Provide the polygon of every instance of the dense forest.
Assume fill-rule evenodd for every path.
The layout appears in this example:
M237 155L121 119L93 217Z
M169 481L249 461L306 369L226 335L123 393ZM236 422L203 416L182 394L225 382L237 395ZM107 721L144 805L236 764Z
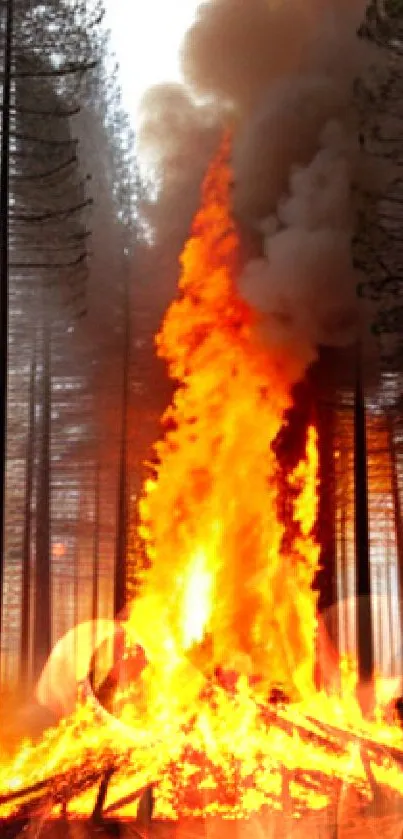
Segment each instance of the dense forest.
M1 550L1 658L3 683L29 682L38 674L55 640L78 620L114 613L113 581L116 569L116 609L122 605L125 572L114 556L124 557L129 488L128 477L129 395L132 353L131 293L136 251L142 240L138 210L140 184L134 157L134 140L123 107L101 3L73 2L26 3L18 1L2 5L3 120L2 173L2 467L5 487L3 540Z

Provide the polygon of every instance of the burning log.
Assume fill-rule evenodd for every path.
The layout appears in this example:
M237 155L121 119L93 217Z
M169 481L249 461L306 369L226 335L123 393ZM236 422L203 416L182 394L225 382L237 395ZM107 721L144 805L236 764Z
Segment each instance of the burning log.
M41 809L50 799L54 805L61 804L66 810L69 803L84 792L100 784L92 817L95 824L140 798L139 815L147 810L149 821L152 816L152 791L149 786L136 788L135 770L133 770L133 792L112 802L104 812L104 805L112 776L124 767L135 766L134 759L129 749L125 755L98 755L96 769L91 759L90 764L81 764L65 772L0 796L0 807L15 802L19 804L10 819L14 821L21 821ZM386 756L403 767L403 750L395 746L387 746L373 740L368 736L353 733L337 726L321 722L312 717L306 717L306 721L295 722L285 713L267 706L260 706L262 718L267 726L282 731L289 736L297 735L302 742L333 755L342 757L350 743L358 743L369 787L374 791L380 787L374 780L370 762L380 765L384 762ZM292 777L303 789L320 791L332 798L336 795L332 773L310 768L296 767L292 772Z
M320 722L310 717L306 717L308 721L321 729L337 743L345 742L358 743L362 754L367 755L371 761L383 760L385 756L385 751L397 763L403 766L403 750L389 744L383 744L370 738L360 733L356 734L327 723ZM342 748L340 744L338 748Z
M139 802L137 814L139 817L139 811L141 802L144 795L148 794L149 786L145 786L117 800L108 806L104 811L104 815L106 816L118 811L131 804L138 800Z
M101 786L106 774L110 778L116 767L110 767L106 769L101 765L99 769L88 768L83 764L73 770L46 779L28 787L13 791L0 797L0 807L18 800L22 801L18 808L10 817L3 820L4 823L22 821L28 817L32 817L47 801L52 800L53 805L61 804L66 809L69 802L77 796L96 785L101 778Z
M334 742L330 741L328 731L327 736L320 735L312 729L299 724L280 716L279 713L263 706L262 707L262 717L267 724L277 726L291 736L296 733L304 740L315 743L319 747L328 749L331 744L332 752L340 755L344 753L344 747L338 742L336 736ZM314 729L321 726L312 718L307 718Z
M149 827L152 819L154 807L153 787L150 784L144 791L141 796L138 807L137 812L137 819L143 826Z
M41 793L45 789L47 789L51 782L50 779L39 781L39 782L26 788L23 788L9 793L4 795L0 795L0 807L5 804L8 804L15 800L32 795L36 793Z
M101 825L104 821L103 810L108 790L109 782L115 770L113 767L109 767L105 772L102 778L94 807L91 818L94 824Z

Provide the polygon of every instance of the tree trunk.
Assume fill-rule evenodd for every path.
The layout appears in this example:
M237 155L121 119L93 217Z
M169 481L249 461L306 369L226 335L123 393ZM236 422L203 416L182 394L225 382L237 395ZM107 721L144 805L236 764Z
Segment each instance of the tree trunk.
M356 629L358 668L358 699L364 712L370 711L373 706L373 698L370 687L373 682L374 656L373 641L373 627L371 607L371 587L369 537L368 495L366 420L365 405L360 366L360 360L357 358L357 367L355 397L354 430L355 456L354 472L355 476L355 537L356 559ZM366 685L366 700L363 708L362 689Z
M13 0L7 0L5 12L4 55L4 67L1 153L0 194L0 340L1 344L0 353L0 532L0 643L2 635L3 584L5 560L4 554L5 538L5 524L4 520L5 506L6 461L7 447L6 433L7 421L7 390L8 356L9 287L9 179L10 131L11 79L13 24Z
M130 308L130 299L127 274L124 280L124 294L123 307L124 326L123 343L122 377L121 429L120 438L117 509L116 555L115 562L115 581L114 612L117 616L123 610L126 600L126 563L128 519L128 466L127 462L128 448L128 439L130 372L130 341L131 337Z
M93 624L92 647L93 652L92 665L92 671L91 675L93 688L97 685L97 657L95 653L98 645L97 624L97 620L99 616L99 565L100 543L100 473L101 469L100 462L100 453L98 449L95 465L94 463L94 517L93 544L92 581L92 618Z
M92 619L95 623L99 615L99 560L100 538L100 456L98 451L95 465L94 486L94 521L93 544L93 567L92 572L93 576L92 595Z
M387 417L390 455L391 461L391 473L392 495L396 545L397 561L398 587L399 616L400 622L400 638L403 638L403 526L399 483L398 474L398 467L393 424L392 417ZM402 644L398 644L398 654L401 655L400 648ZM390 566L389 569L389 585L391 588L390 575ZM399 662L400 668L403 662Z
M343 444L340 454L340 472L339 476L340 492L340 498L339 502L340 510L340 558L341 610L341 619L343 628L344 648L338 652L351 652L350 635L350 624L348 610L346 605L349 597L348 562L348 555L347 544L348 536L347 532L348 524L348 506L349 472L348 454Z
M29 659L31 616L31 557L32 535L32 509L35 439L35 416L36 396L35 391L36 369L36 347L34 343L30 374L29 393L29 411L27 435L25 492L25 503L23 531L22 580L21 621L20 674L20 681L24 692L28 692L29 684Z
M50 653L51 647L51 550L50 529L51 519L50 500L51 462L50 458L51 452L50 438L51 434L51 331L48 312L44 311L41 388L41 418L37 488L35 580L34 643L33 661L34 679L38 677Z

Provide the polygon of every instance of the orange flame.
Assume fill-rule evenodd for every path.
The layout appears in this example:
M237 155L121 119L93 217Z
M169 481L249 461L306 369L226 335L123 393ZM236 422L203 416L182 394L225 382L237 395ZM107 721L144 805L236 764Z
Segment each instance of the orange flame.
M229 165L229 141L227 137L206 177L202 192L202 203L181 258L180 296L172 303L157 339L158 352L168 362L171 375L179 383L173 402L164 417L165 438L155 446L159 461L156 480L147 482L141 505L142 529L152 566L144 581L144 593L158 592L168 611L178 639L182 636L182 649L210 635L211 667L232 667L259 678L265 690L279 682L292 698L313 690L313 639L315 631L315 598L311 587L318 561L318 550L312 536L316 515L317 458L315 429L309 431L306 457L289 480L296 491L295 520L300 526L292 555L284 556L281 549L284 526L278 515L279 488L277 459L272 448L290 401L290 382L280 358L261 344L255 328L257 315L241 298L235 285L240 268L239 240L230 207L232 174ZM184 634L179 624L185 613L187 626Z

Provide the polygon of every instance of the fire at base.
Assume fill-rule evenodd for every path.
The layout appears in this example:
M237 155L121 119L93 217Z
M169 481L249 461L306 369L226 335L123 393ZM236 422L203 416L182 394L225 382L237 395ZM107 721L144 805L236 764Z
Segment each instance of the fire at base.
M119 684L106 712L85 683L75 711L34 746L26 741L13 758L4 756L0 770L0 818L17 812L24 795L9 795L23 789L34 804L45 786L51 814L68 800L71 813L91 813L102 773L113 767L107 810L128 815L138 789L154 784L157 814L167 818L215 813L235 818L276 806L297 817L307 810L327 808L346 777L367 801L372 796L365 761L380 784L391 791L403 790L398 763L402 758L403 739L394 727L383 722L380 709L374 721L363 721L351 687L343 696L328 697L314 688L317 625L314 583L320 552L313 535L317 516L318 464L316 430L311 425L298 466L283 480L274 445L291 402L291 388L298 375L298 360L262 333L259 315L242 298L235 284L241 268L239 237L231 215L230 139L226 138L206 177L199 211L181 258L180 294L169 308L156 345L178 387L163 420L164 436L155 446L158 464L145 486L140 508L142 535L151 567L143 574L141 592L123 624L127 646L117 679ZM48 689L52 694L52 662L48 663ZM274 705L273 696L288 698Z

